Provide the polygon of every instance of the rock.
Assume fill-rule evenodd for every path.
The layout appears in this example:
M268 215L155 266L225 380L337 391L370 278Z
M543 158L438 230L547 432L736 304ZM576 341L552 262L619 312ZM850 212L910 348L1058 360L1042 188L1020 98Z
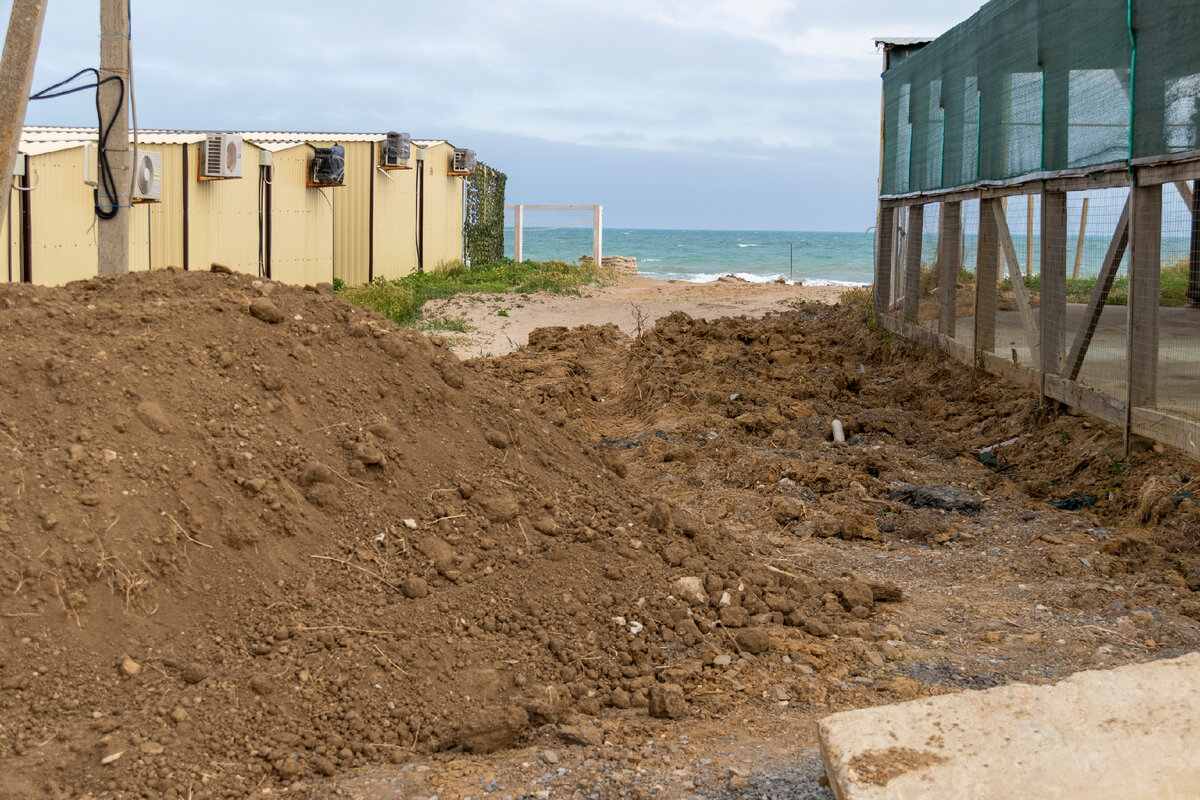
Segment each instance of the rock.
M982 509L983 503L981 499L956 488L948 486L908 486L894 492L889 496L890 500L903 502L915 508L933 508L964 513L977 513Z
M412 599L421 599L427 597L430 591L427 583L423 578L417 577L411 577L404 580L401 586L401 590L406 597Z
M263 369L259 376L260 381L264 388L270 391L278 391L284 387L285 383L281 372L274 369Z
M141 422L153 431L160 434L165 434L171 432L171 427L169 419L160 405L154 401L146 400L138 404L135 409L135 414Z
M628 691L619 688L612 691L611 698L611 702L614 707L620 709L627 709L631 707L631 696Z
M597 746L603 744L603 732L598 726L584 723L575 725L558 725L557 734L565 741L586 746Z
M557 536L560 532L559 526L553 518L548 516L543 516L534 520L533 525L534 529L543 534L549 536Z
M486 442L497 449L505 449L510 445L509 438L503 433L488 429L484 434Z
M728 628L746 628L750 623L750 616L748 612L743 606L730 606L719 609L719 619L722 625Z
M638 272L638 266L636 257L614 256L601 255L601 267L615 271L619 275L631 275L636 276ZM585 254L580 257L579 262L581 266L589 266L594 265L594 256Z
M141 666L135 661L132 658L126 657L123 661L120 667L122 673L126 676L131 678L136 677L141 673Z
M668 684L656 683L651 685L649 692L649 713L651 717L669 719L677 719L686 713L687 705L682 687L676 684Z
M232 274L232 269L226 265L216 262L212 262L209 270L213 273L222 274Z
M719 668L729 667L732 663L732 657L728 654L719 654L713 660L713 665Z
M671 592L677 597L695 606L707 606L709 602L709 596L704 590L703 582L699 577L689 576L679 578L670 585Z
M418 528L418 524L415 519L408 518L402 521L403 526L410 530L415 530Z
M286 320L287 316L282 310L266 297L257 297L249 304L249 313L256 318L270 324L277 324Z
M117 751L106 754L100 760L101 765L108 765L120 759L123 755L125 751Z
M255 694L261 696L268 696L274 693L275 687L272 681L268 677L260 675L254 675L249 682L250 687Z
M153 756L162 754L165 750L163 745L153 741L145 741L140 746L140 751L145 755Z
M767 651L770 647L770 637L766 630L759 628L747 628L739 631L736 636L735 640L740 648L753 655L757 655Z
M860 607L870 610L874 604L874 593L871 585L865 582L851 579L846 579L837 586L837 593L841 597L843 606L848 610Z
M181 672L181 676L186 683L194 685L200 683L208 677L208 672L206 668L199 664L195 663L191 663L183 667Z
M463 726L460 735L460 743L464 749L473 754L488 753L511 746L522 735L529 725L529 717L522 708L515 706L506 706L498 708L483 709L472 714Z
M551 750L543 750L539 755L540 760L544 763L551 765L555 765L559 763L559 758L555 752Z

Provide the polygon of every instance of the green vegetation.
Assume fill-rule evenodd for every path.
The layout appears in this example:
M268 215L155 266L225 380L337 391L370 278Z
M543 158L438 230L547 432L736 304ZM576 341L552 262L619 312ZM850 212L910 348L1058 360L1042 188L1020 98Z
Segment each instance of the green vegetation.
M1187 260L1181 260L1169 265L1164 265L1161 271L1160 294L1160 304L1165 307L1181 307L1186 305L1189 273L1189 266ZM1087 303L1097 282L1096 276L1077 279L1066 279L1067 303ZM1127 275L1114 280L1105 305L1127 305L1129 293L1129 280ZM1031 295L1040 293L1041 275L1024 276L1024 286ZM1012 278L1005 278L997 287L1002 295L1012 292Z
M468 321L466 317L461 315L453 317L438 317L426 319L422 319L415 323L414 327L418 330L425 332L433 331L441 332L467 333L476 329Z
M529 261L518 263L507 258L492 264L467 267L462 261L441 262L431 270L392 280L381 278L359 286L349 286L335 280L335 292L356 305L369 307L401 325L414 326L420 318L422 306L427 300L446 298L462 293L530 293L540 291L562 294L578 294L582 286L603 283L613 278L611 271L589 265L572 265L562 261L533 262Z

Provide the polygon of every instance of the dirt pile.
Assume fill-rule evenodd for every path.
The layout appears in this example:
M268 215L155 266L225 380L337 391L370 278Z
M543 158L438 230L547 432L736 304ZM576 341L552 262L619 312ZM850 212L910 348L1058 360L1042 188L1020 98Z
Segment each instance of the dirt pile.
M560 408L609 460L622 465L639 482L688 509L710 508L732 530L790 536L944 544L995 495L1018 497L1031 508L1086 514L1099 525L1120 529L1122 536L1106 543L1096 568L1111 575L1146 569L1185 590L1200 591L1200 483L1194 461L1143 445L1125 460L1119 433L1107 426L1051 408L1025 390L938 357L925 348L872 333L858 309L811 304L756 320L735 317L706 322L675 313L635 340L611 326L535 330L525 351L478 365L522 386L532 401ZM848 445L833 443L833 420L842 422Z
M442 346L335 298L329 287L291 288L236 275L153 272L72 284L62 289L0 286L0 797L239 797L311 776L458 747L474 753L508 745L533 724L630 705L679 713L678 692L660 688L677 658L763 652L786 636L791 653L834 626L865 626L876 601L896 599L895 587L774 570L732 541L705 514L691 514L622 479L625 466L560 427L567 418L559 404L531 403L494 378L466 368Z

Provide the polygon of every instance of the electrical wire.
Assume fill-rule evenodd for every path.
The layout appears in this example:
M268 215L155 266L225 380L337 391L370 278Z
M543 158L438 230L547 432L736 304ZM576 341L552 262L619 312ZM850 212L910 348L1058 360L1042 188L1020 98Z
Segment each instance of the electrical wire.
M30 96L30 100L42 100L53 99L92 89L96 90L95 98L98 126L98 185L94 192L95 213L98 218L108 220L115 218L120 208L119 197L107 152L108 137L120 114L124 109L126 82L119 76L114 74L102 79L96 68L86 68L65 79ZM120 89L120 99L110 121L105 125L100 104L100 87L115 81ZM65 88L82 76L89 74L95 77L95 82L69 88ZM104 194L103 202L101 196L102 190Z

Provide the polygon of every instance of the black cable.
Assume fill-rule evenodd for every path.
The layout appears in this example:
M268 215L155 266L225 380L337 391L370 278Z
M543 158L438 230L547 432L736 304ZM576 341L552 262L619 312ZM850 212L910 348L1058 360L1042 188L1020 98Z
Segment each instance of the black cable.
M101 219L108 220L115 218L119 211L119 197L107 153L107 145L108 137L118 117L124 108L125 98L125 83L122 77L114 75L101 79L99 71L94 68L85 68L66 79L30 96L30 100L54 99L90 89L96 89L95 99L98 125L98 186L94 191L94 205L96 216ZM119 84L120 99L107 125L104 124L100 102L100 87L114 81ZM85 74L95 75L95 82L57 91ZM101 191L103 189L106 202L101 202Z

